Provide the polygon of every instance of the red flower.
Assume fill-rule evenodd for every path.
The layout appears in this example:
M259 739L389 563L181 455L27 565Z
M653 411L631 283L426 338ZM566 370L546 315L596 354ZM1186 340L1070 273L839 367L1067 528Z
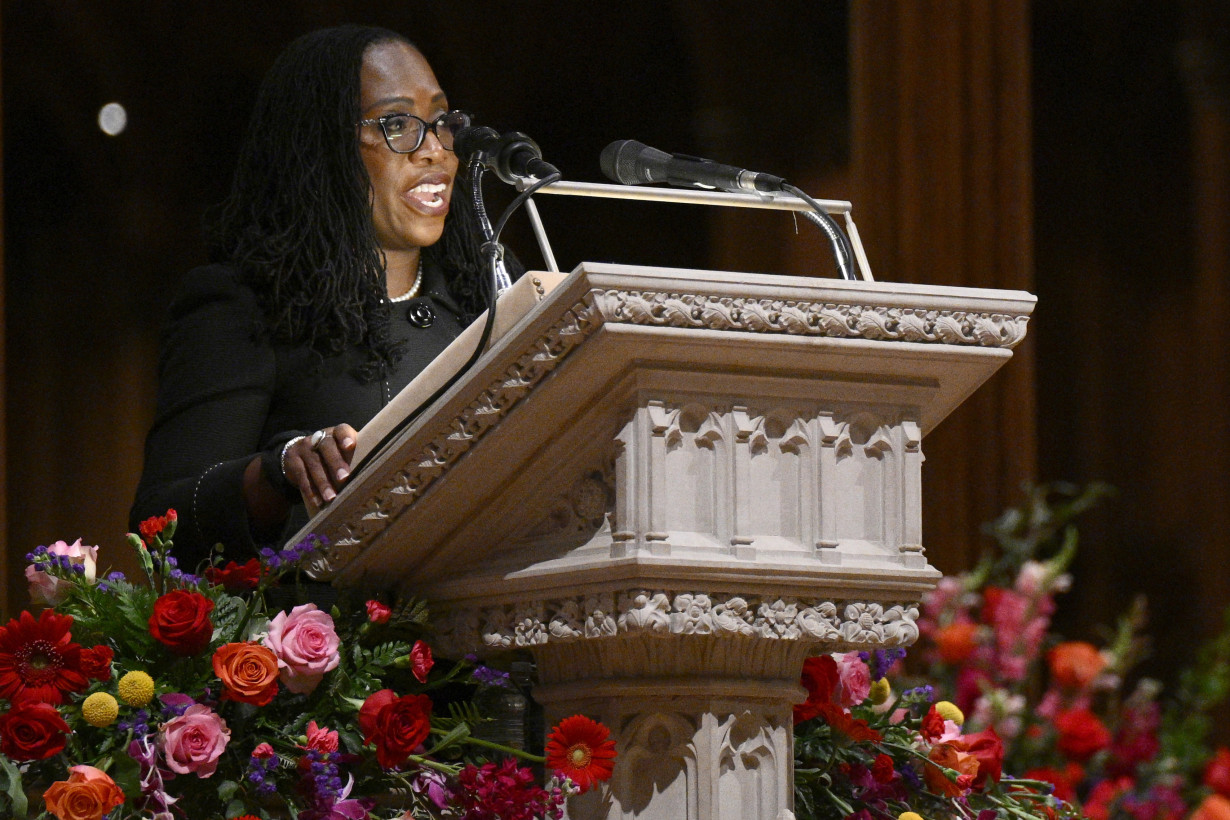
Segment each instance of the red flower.
M0 716L0 752L15 761L30 761L46 759L58 753L64 749L70 729L55 707L47 703L29 700L17 701L8 712Z
M90 679L100 681L109 681L112 676L111 666L113 658L113 651L108 645L97 645L91 648L84 648L81 653L81 671Z
M536 785L533 771L519 767L514 759L506 758L502 764L488 763L480 767L468 764L458 775L459 789L454 793L462 811L461 820L534 820L548 816L556 818L561 816L559 804L562 800L562 794L551 795Z
M836 704L822 704L819 708L819 717L835 731L845 735L853 741L858 742L879 742L882 738L879 732L871 728L866 720L854 717L842 707Z
M884 784L890 783L895 775L895 770L893 761L891 757L882 753L877 755L871 768L871 773L873 778L877 783Z
M1122 777L1112 780L1103 780L1099 782L1092 788L1083 805L1085 816L1091 820L1107 820L1116 813L1114 809L1116 804L1120 797L1134 788L1135 784L1131 777Z
M383 689L369 696L361 707L358 717L360 727L364 734L364 741L375 745L379 764L387 770L400 766L412 752L422 744L429 734L432 703L427 695L409 695L398 697L391 689Z
M242 565L230 560L223 568L213 567L207 567L204 573L208 581L212 584L221 585L229 592L240 592L254 590L259 586L262 573L262 568L259 559L252 558Z
M1191 816L1189 820L1230 820L1230 800L1220 794L1212 794L1204 799Z
M1072 641L1059 644L1046 655L1053 679L1064 688L1082 690L1088 688L1097 678L1108 662L1093 645L1086 642Z
M63 702L65 693L84 691L90 682L82 669L82 646L71 641L70 629L74 618L48 609L41 613L37 622L28 611L23 611L18 619L10 620L0 631L0 697L13 702L22 699L31 699L57 705Z
M573 781L583 793L591 789L597 782L609 779L612 774L615 755L615 742L609 738L609 729L601 723L581 715L574 715L563 720L554 728L548 737L545 749L546 765L561 775Z
M1230 748L1220 747L1206 765L1203 775L1203 784L1224 796L1230 797Z
M992 727L984 731L963 736L960 740L966 751L974 757L979 763L978 773L972 786L979 791L984 789L988 781L999 782L1003 769L1004 747L1001 739Z
M383 624L388 622L391 616L392 612L391 608L379 601L374 599L366 601L366 609L370 623Z
M214 602L197 592L185 590L176 590L162 596L155 601L149 621L149 631L154 638L164 645L174 654L181 656L190 656L200 653L210 642L214 628L209 616L214 608Z
M1077 788L1084 776L1084 769L1078 764L1070 761L1062 770L1046 767L1032 769L1024 773L1023 779L1043 781L1052 784L1054 788L1053 794L1057 798L1066 802L1071 802L1077 798Z
M937 711L933 704L922 720L920 731L923 738L928 741L934 741L939 739L945 732L944 719Z
M411 668L415 678L421 683L426 683L428 673L435 663L429 644L421 640L417 640L412 648L410 655Z
M976 637L978 629L976 625L969 621L959 621L941 628L933 637L940 659L948 664L960 664L966 662L977 647Z
M840 674L835 659L831 656L827 654L809 658L803 664L800 683L808 692L807 700L801 704L795 705L793 711L795 724L811 719L819 715L821 704L834 702L834 697L840 682Z
M1068 758L1081 762L1086 761L1099 751L1109 746L1112 740L1111 734L1099 718L1087 709L1074 709L1059 713L1055 720L1055 725L1059 732L1057 749Z
M963 751L951 743L941 743L934 746L929 753L929 762L924 765L923 775L928 788L935 793L951 797L958 797L971 787L978 773L979 763L973 756ZM955 780L949 778L944 769L952 770L955 774Z
M177 512L173 509L169 509L166 516L154 516L147 519L139 524L139 533L146 544L153 543L155 537L163 533L171 523L177 521Z

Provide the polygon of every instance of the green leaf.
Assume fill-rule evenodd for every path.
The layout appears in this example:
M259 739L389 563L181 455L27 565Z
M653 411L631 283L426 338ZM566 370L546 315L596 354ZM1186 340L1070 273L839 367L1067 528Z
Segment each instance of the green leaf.
M27 816L28 804L24 789L20 771L14 763L6 756L0 754L0 770L5 778L4 792L8 795L14 820L23 820Z
M112 770L108 773L127 797L136 798L141 795L140 770L140 764L127 754L119 754L114 758Z
M239 788L239 784L231 779L220 783L218 790L218 795L221 800L229 802L235 795Z
M466 723L461 723L453 729L424 754L429 757L469 736L469 727Z

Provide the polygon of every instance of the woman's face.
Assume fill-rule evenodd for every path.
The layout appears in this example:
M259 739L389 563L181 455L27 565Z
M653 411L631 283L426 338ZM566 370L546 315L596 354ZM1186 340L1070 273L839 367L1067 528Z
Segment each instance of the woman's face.
M443 148L434 132L429 129L418 149L408 154L396 153L387 146L380 124L360 126L360 151L372 185L372 220L377 240L386 254L413 250L436 243L442 234L458 164L454 153ZM360 104L362 119L373 119L388 114L412 114L429 123L449 110L446 98L425 58L404 42L394 41L374 44L365 51L361 68Z

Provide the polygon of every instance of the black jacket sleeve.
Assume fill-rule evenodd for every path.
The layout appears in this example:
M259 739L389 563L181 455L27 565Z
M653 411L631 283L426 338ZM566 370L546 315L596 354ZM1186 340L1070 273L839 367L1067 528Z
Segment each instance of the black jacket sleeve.
M144 469L129 520L134 532L140 520L175 509L179 517L174 550L182 569L193 571L217 542L225 545L227 558L245 559L255 552L242 489L244 471L269 443L260 441L277 375L273 346L258 337L260 312L253 293L238 280L233 268L213 265L191 271L173 303L163 336L159 364L159 388L155 421L146 441Z

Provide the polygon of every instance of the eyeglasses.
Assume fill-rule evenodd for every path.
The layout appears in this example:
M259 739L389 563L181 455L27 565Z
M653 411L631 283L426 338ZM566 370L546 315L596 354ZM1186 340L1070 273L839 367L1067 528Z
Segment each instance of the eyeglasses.
M453 151L455 134L472 123L470 115L457 109L441 115L430 123L416 116L409 114L388 114L377 118L362 120L356 124L362 126L379 124L388 146L394 152L404 154L414 153L421 146L429 129L433 132L446 150Z

